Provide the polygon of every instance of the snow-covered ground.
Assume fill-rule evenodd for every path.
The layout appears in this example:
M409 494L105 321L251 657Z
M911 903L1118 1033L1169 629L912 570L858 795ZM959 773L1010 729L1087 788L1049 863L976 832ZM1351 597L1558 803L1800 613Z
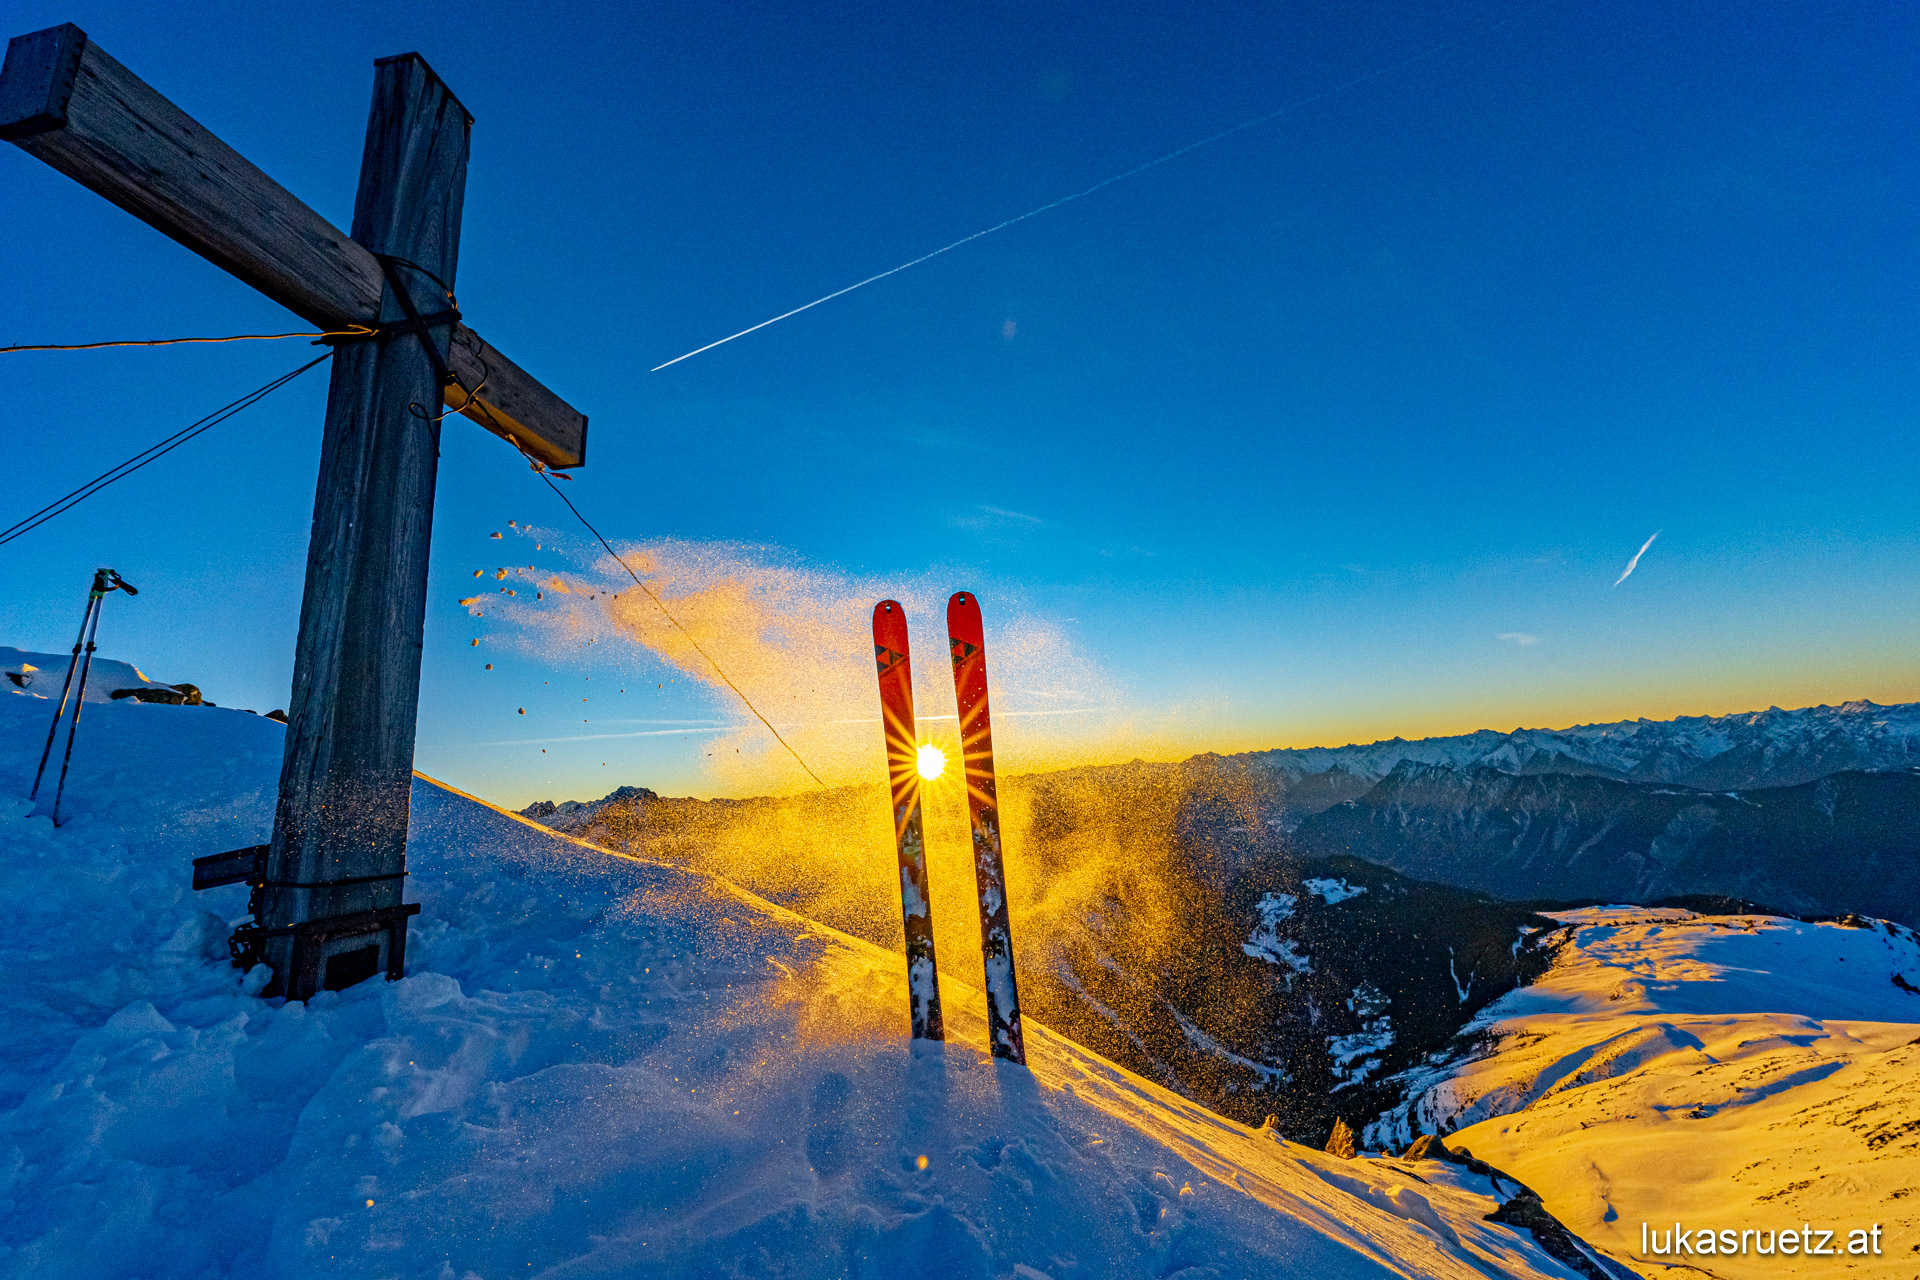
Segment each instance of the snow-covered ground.
M1543 978L1489 1006L1476 1021L1491 1040L1465 1063L1434 1064L1411 1109L1365 1131L1372 1143L1398 1142L1413 1128L1459 1127L1446 1141L1522 1179L1573 1231L1650 1274L1680 1263L1719 1277L1855 1274L1906 1278L1920 1274L1920 943L1911 930L1880 922L1810 923L1765 916L1703 916L1680 910L1603 907L1554 913L1566 932L1554 966ZM1831 1230L1835 1256L1786 1255L1775 1233ZM1878 1225L1880 1255L1847 1255L1851 1234ZM1710 1253L1697 1248L1701 1228L1715 1232ZM1676 1253L1676 1223L1692 1252ZM1725 1253L1727 1229L1741 1252Z
M293 1004L256 998L261 974L240 975L224 957L228 925L244 912L244 887L191 893L190 858L266 839L283 732L276 722L228 709L115 703L88 709L59 830L24 799L51 705L31 690L0 690L0 1274L10 1277L722 1277L934 1277L1571 1276L1523 1231L1488 1222L1496 1184L1450 1164L1331 1158L1228 1122L1029 1023L1030 1072L988 1058L981 997L955 984L943 989L951 1040L944 1051L908 1049L901 958L792 914L710 876L602 852L422 778L415 782L409 897L425 904L410 937L409 976Z
M22 689L57 700L68 681L72 655L40 653L0 645L0 678L7 682L0 689ZM110 701L112 692L122 689L169 687L151 679L131 664L102 657L97 652L85 672L87 681L84 696L89 703ZM78 685L80 673L76 668L72 675L74 687Z

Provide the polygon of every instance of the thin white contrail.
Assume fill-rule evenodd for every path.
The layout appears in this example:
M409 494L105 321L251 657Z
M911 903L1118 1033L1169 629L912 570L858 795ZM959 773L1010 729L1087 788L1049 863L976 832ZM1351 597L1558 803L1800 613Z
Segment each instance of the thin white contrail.
M725 732L748 725L729 725L704 728L689 728L610 733L604 733L516 740L503 740L481 743L478 745L538 745L542 744L634 738L680 736L691 734Z
M1444 52L1458 42L1452 41L1435 46L1397 63L1387 65L1181 147L1093 185L966 236L923 255L653 367L649 372L655 372L903 271L969 243L1095 193L1103 189L1205 147L1288 114ZM1515 20L1510 19L1487 28L1492 31Z
M1654 534L1649 537L1628 563L1620 576L1613 585L1616 587L1626 580L1634 571L1642 557L1660 535L1661 530L1657 530Z

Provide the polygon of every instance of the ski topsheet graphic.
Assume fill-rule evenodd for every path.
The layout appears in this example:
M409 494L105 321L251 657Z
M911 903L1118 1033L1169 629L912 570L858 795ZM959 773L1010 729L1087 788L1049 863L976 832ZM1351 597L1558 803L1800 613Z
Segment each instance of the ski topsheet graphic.
M873 632L902 895L913 1038L944 1040L924 845L907 624L901 604L887 599L874 607Z
M947 614L976 876L992 1051L995 1056L1024 1064L1024 1049L1011 940L994 767L983 625L977 597L965 590L950 597Z

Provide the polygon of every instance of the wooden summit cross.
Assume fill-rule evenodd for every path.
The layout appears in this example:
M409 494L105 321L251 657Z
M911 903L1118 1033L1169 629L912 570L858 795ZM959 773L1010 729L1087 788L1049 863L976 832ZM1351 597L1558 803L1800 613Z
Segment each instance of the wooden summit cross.
M364 326L375 333L337 345L328 402L272 845L228 856L235 873L197 877L197 883L253 882L254 923L233 936L236 961L268 963L275 977L265 993L300 998L403 968L407 918L419 910L402 896L441 403L470 417L548 467L569 468L583 464L587 420L461 323L453 301L471 117L417 53L378 60L350 239L67 24L12 39L0 75L0 135L170 236L325 331Z

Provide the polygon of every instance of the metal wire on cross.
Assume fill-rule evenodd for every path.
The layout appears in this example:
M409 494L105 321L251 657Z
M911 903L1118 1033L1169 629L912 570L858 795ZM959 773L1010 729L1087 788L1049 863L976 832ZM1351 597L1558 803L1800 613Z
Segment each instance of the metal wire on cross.
M122 479L255 404L301 375L332 357L333 350L322 355L250 392L143 450L75 489L0 531L1 546L34 530L117 481Z

